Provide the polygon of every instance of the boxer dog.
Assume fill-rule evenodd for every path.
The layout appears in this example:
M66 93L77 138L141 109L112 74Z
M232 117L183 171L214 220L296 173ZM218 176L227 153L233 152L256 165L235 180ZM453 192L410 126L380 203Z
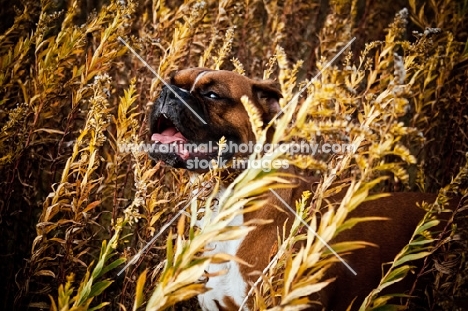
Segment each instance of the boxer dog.
M257 81L229 71L192 68L179 71L169 80L169 87L165 86L152 110L149 118L151 138L160 148L149 155L154 159L160 160L173 167L197 170L193 160L217 159L218 150L203 148L184 148L187 144L215 146L223 135L227 141L239 144L255 141L248 114L241 101L242 96L247 96L261 114L265 125L280 111L279 99L283 96L274 81ZM416 206L423 201L433 204L437 195L418 193L395 193L388 197L365 203L351 213L348 217L360 217L373 216L389 218L385 221L370 221L360 223L338 235L334 242L361 240L375 244L378 247L366 247L343 257L358 274L353 276L340 262L330 269L328 277L336 277L335 281L325 288L317 297L322 305L318 309L333 310L345 310L354 301L353 307L359 306L368 293L378 285L382 275L382 264L393 260L395 256L409 241L415 228L426 212ZM264 219L272 221L268 224L259 226L240 240L213 243L211 252L222 252L237 256L250 265L241 265L233 261L226 264L212 264L208 269L209 273L225 270L225 274L209 278L206 286L212 289L198 297L202 309L207 311L222 310L238 310L248 291L251 284L257 280L259 274L269 263L270 253L285 222L290 226L295 216L288 212L281 212L276 206L283 206L274 196L270 195L268 203L262 209L237 217L231 225L239 225L251 219ZM313 190L312 182L299 178L293 181L297 188L278 190L279 195L292 206L305 190ZM235 155L228 150L221 157L228 159ZM400 282L401 290L409 289L411 285ZM243 309L250 310L252 306L251 300ZM339 196L334 199L339 202Z

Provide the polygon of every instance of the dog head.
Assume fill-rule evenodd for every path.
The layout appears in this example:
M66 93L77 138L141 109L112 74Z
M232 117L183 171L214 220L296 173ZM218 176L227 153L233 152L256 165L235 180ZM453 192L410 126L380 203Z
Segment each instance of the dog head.
M149 118L151 139L155 148L149 155L157 161L162 160L167 164L179 168L191 168L190 161L209 160L218 158L217 145L221 137L225 137L226 141L233 144L242 144L255 143L255 138L247 111L241 101L242 96L247 96L255 106L262 117L265 125L280 111L279 100L282 96L276 83L268 80L257 81L230 71L205 69L206 68L190 68L178 72L172 76L167 86L164 86L158 99L153 107ZM223 159L229 159L237 154L228 149L221 155Z

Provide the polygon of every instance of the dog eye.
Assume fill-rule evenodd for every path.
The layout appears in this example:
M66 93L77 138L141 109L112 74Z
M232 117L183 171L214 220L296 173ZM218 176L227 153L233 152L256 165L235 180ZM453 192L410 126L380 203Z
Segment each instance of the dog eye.
M210 91L208 92L202 95L204 95L204 96L209 98L212 99L220 99L220 97L217 93Z

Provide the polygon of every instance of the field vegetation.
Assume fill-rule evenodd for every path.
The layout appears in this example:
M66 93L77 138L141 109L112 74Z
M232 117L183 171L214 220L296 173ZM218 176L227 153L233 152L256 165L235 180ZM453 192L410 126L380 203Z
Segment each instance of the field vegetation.
M199 228L194 224L217 200L213 199L219 187L222 167L200 176L205 190L194 200L193 195L201 186L188 183L191 174L153 162L144 151L120 149L123 144L149 141L147 115L163 84L122 42L127 43L164 79L175 70L197 66L236 71L249 77L275 79L281 87L285 112L275 123L274 143L303 140L352 144L357 149L349 153L293 156L279 152L267 157L281 159L323 177L316 193L305 193L296 206L297 211L327 242L351 224L345 217L356 205L383 192L416 191L440 193L437 202L427 202L428 215L418 227L410 244L400 253L376 290L369 294L362 310L384 305L389 297L379 297L379 290L411 272L411 259L426 258L424 269L413 273L432 277L425 292L413 293L428 302L427 310L453 310L460 301L468 301L468 261L467 222L458 211L443 210L448 197L467 195L468 109L468 0L408 0L380 1L364 0L180 1L100 1L6 0L0 13L0 158L1 310L198 310L196 295L206 290L202 281L205 266L226 256L201 256L202 249L213 239L228 240L244 234L257 223L241 228L226 226L234 216L262 206L262 192L289 186L278 172L252 168L233 176L231 186L219 202L224 214ZM252 293L257 309L287 310L307 304L305 297L331 282L322 275L337 259L297 220L289 236L279 236L272 266ZM312 208L326 208L337 179L350 186L344 201L318 223ZM432 230L441 211L454 215L442 233ZM265 134L260 123L254 121L254 131L261 142ZM400 301L404 308L415 309L415 300L407 298ZM339 253L356 248L358 241L339 246ZM328 67L329 62L355 36L355 41ZM298 240L308 240L304 250L293 247ZM258 120L249 102L244 103L253 120ZM255 152L252 159L266 156ZM149 248L141 250L156 236Z

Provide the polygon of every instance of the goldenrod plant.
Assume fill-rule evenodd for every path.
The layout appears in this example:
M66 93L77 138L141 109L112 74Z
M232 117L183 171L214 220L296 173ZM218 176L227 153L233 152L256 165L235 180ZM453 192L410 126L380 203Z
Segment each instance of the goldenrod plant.
M96 282L101 276L125 262L125 258L119 258L110 263L106 263L112 256L116 254L114 251L118 243L121 229L123 223L119 223L115 228L115 233L109 242L103 241L101 250L98 261L91 272L87 271L75 294L72 285L74 281L74 274L72 273L67 276L67 281L65 285L60 285L58 289L58 294L57 303L51 296L51 304L50 309L54 311L71 310L69 311L90 310L97 310L101 309L109 304L108 302L102 302L90 309L90 305L95 297L100 295L104 290L110 286L113 281L108 279Z
M347 215L361 203L395 191L418 191L440 193L436 202L426 202L427 215L414 231L414 237L387 268L378 287L367 296L360 309L399 308L414 309L416 298L427 301L427 309L453 310L459 301L468 298L467 221L461 215L466 205L452 211L446 209L447 198L467 195L468 109L468 1L396 0L391 2L356 0L215 1L179 0L175 1L83 0L57 1L7 0L0 14L0 177L0 232L2 236L0 310L199 310L195 296L208 290L203 283L207 264L240 258L206 252L211 241L237 239L262 223L259 219L241 226L227 226L237 215L261 208L265 201L264 194L274 195L275 190L292 186L284 172L251 167L241 172L215 166L211 171L194 178L192 173L153 162L148 156L148 113L164 84L156 75L167 79L174 70L198 66L235 71L250 77L276 80L281 88L283 113L270 124L264 124L247 97L242 100L252 122L252 129L259 144L266 144L266 130L274 128L272 145L296 142L331 143L351 147L331 153L292 154L283 149L265 154L254 151L249 160L282 160L322 179L314 193L305 192L293 208L299 216L289 232L278 231L277 242L271 253L271 261L249 293L256 310L295 310L316 303L312 295L335 280L325 277L339 259L324 245L356 222L373 219L347 219ZM391 296L379 296L381 291L411 272L419 278L430 274L434 281L422 293L407 289L418 297L404 296L399 305L387 305ZM367 245L363 240L332 245L339 255ZM452 214L442 233L435 230L441 212ZM333 204L328 198L346 187L343 200ZM423 269L414 270L413 260L424 260ZM211 214L215 204L220 212L216 217ZM222 183L230 186L220 192Z

